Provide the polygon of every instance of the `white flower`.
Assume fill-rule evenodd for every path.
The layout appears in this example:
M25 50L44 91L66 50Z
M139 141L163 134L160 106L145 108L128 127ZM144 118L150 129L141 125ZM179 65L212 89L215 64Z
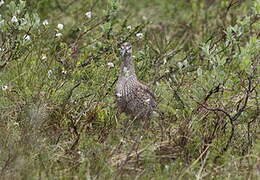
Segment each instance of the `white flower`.
M90 19L92 17L92 13L93 12L89 11L85 13L86 17Z
M121 144L122 143L126 143L127 142L123 139L120 139Z
M44 53L41 58L42 60L46 60L47 58L47 57Z
M15 16L14 15L11 19L12 24L13 23L17 23L18 21L17 17Z
M111 62L108 62L107 65L109 68L113 68L114 66L115 65Z
M143 33L138 33L137 32L136 37L140 39L144 37Z
M57 37L61 37L62 35L62 33L56 33L55 37L56 36Z
M165 56L163 59L163 64L164 66L167 62L167 58Z
M16 126L19 126L19 123L17 122L12 123Z
M30 39L30 36L27 34L23 36L23 39L27 41L31 40Z
M47 26L49 24L48 20L45 20L41 23L45 26Z
M2 90L4 91L8 90L8 86L7 85L3 85L5 86L2 86Z
M131 25L130 25L126 27L129 31L130 30L132 29Z
M60 31L61 30L64 28L64 25L62 24L58 24L57 27Z
M4 4L4 0L1 0L0 2L0 6L2 6Z
M183 66L182 62L178 62L177 65L179 68L180 70Z
M188 62L186 58L183 63L186 67L188 66Z
M67 71L63 70L62 71L61 73L65 75L67 74Z
M48 78L50 78L53 72L51 71L53 70L48 70Z

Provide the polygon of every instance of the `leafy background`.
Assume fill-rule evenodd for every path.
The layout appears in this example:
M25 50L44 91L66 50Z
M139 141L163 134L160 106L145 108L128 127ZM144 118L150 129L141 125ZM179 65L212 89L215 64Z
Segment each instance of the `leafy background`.
M44 0L10 1L0 1L0 128L0 176L4 179L220 179L256 179L260 176L259 105L259 63L260 1L224 0L138 0L127 1L119 0L98 1L92 0ZM149 129L144 130L128 117L117 113L114 95L114 85L117 79L121 61L118 49L120 43L127 41L133 43L136 69L139 79L147 84L154 90L158 103L157 112L151 120ZM64 24L64 29L58 28L57 24ZM85 12L91 12L91 17L86 16ZM135 35L142 33L144 37ZM113 63L114 67L107 65Z

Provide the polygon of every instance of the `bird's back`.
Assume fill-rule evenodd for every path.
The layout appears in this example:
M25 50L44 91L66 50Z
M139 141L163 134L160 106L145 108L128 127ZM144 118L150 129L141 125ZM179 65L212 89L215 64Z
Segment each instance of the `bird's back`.
M156 105L155 97L148 87L140 82L134 77L128 77L130 78L122 77L117 81L116 94L118 107L120 111L129 114L134 117L138 118L142 118L146 119L149 118L153 111Z

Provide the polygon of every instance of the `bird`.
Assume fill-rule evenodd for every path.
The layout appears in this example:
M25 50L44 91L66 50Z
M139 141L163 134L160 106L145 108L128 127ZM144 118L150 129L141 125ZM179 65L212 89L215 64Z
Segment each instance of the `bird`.
M143 120L147 124L153 112L156 107L156 99L154 93L144 84L139 81L135 72L135 70L132 53L132 47L129 42L125 42L121 44L120 50L122 63L121 64L120 73L118 79L116 83L115 92L116 100L119 113L124 113L131 116L131 117L136 119Z

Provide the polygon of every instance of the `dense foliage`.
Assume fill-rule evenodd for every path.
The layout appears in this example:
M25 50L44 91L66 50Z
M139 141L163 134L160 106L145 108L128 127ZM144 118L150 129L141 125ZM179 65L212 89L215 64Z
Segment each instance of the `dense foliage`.
M13 0L0 0L0 177L7 179L84 179L178 179L257 179L260 175L259 107L260 9L260 1L224 0L133 0L129 1L117 0L100 1L92 0L29 0L25 1ZM139 122L132 122L131 118L117 112L114 95L114 85L117 79L121 60L117 46L124 41L132 42L136 69L139 79L149 85L155 92L158 103L157 111L151 120L149 129L141 129Z

